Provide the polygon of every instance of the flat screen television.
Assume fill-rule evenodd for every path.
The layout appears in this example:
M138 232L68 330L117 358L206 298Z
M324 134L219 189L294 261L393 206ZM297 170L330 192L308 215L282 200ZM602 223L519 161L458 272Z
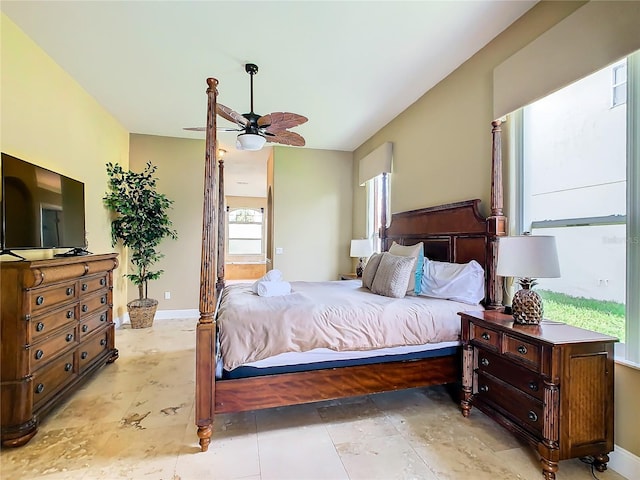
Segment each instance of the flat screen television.
M67 248L76 250L78 255L86 247L85 220L84 183L9 155L2 152L1 157L1 206L0 211L2 253L13 250Z

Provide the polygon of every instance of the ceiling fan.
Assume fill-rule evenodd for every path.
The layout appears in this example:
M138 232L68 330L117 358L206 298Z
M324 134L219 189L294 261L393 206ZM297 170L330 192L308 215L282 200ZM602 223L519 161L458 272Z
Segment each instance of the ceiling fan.
M251 81L250 86L251 90L250 105L251 109L249 113L240 114L228 107L219 103L217 105L217 114L235 124L237 128L223 128L224 131L235 131L242 132L237 137L236 149L254 151L261 149L266 142L295 146L305 146L305 140L300 134L287 130L309 121L305 116L288 112L274 112L264 115L259 115L253 112L253 77L258 71L258 66L249 62L245 66L245 70L250 76ZM184 130L199 131L204 131L205 127L192 127Z

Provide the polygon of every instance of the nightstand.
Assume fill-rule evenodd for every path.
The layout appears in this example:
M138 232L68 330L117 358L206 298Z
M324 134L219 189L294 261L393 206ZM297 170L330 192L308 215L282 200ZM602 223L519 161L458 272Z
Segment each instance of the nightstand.
M556 322L544 321L538 325L515 325L512 316L495 311L461 312L463 353L462 414L469 417L472 405L536 448L541 458L542 472L546 480L554 480L560 460L593 455L595 469L604 471L609 460L608 453L613 450L614 388L613 346L616 338Z
M355 280L362 277L357 277L356 273L346 273L344 274L340 274L340 280Z

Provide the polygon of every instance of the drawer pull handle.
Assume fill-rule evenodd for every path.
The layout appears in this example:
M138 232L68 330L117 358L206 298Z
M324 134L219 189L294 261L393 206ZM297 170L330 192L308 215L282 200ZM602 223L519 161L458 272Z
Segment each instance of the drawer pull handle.
M101 304L105 304L106 302L106 297L102 296L100 300Z
M487 332L483 332L481 336L481 338L485 340L486 341L488 341L490 339L490 335Z
M106 282L105 278L101 278L99 283L100 283L101 286L103 286L107 283Z
M529 386L530 390L534 391L538 391L539 388L537 382L531 381L533 382L530 382L528 386Z
M71 319L73 316L73 311L70 310L66 312L66 317L67 319Z
M35 391L35 393L38 394L42 393L44 390L44 384L40 383L36 386Z
M527 346L521 345L517 347L517 351L522 355L526 355L528 351L526 347Z
M105 346L107 342L106 343L106 339L101 339L100 341L100 345L103 346Z
M485 392L485 393L489 391L489 387L486 385L481 385L479 388L479 389L481 392Z
M36 305L40 306L41 305L44 303L44 297L42 296L38 296L36 299Z
M65 366L64 370L67 372L71 371L72 367L72 364L70 363L66 363Z
M484 358L481 358L480 362L482 366L486 366L485 367L489 365L489 361L488 359L483 357Z
M82 332L85 333L88 331L88 325L83 325L82 328Z
M70 287L69 286L66 290L67 297L68 296L70 296L74 294L74 289Z
M90 308L86 305L82 305L82 312L86 313L89 309Z
M533 422L536 422L538 419L538 417L536 413L532 411L529 411L528 414L528 419Z
M81 353L81 359L83 359L83 360L87 358L88 354L89 353L85 351Z
M71 342L73 340L74 336L73 334L67 334L66 336L66 340L67 342Z
M103 322L106 320L106 313L104 313L100 315L100 321Z
M44 354L44 352L42 350L38 349L35 354L35 359L38 360L42 358Z
M45 326L42 322L38 322L36 326L36 330L37 332L41 332L43 330Z
M88 288L88 284L84 283L83 283L81 287L82 291L86 291Z

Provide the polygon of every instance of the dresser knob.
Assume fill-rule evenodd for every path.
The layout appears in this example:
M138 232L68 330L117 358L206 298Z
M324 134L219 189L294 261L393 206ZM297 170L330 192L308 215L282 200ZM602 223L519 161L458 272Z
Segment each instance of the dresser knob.
M534 391L538 391L539 388L537 382L531 381L533 382L530 382L528 386L529 386L530 390Z
M479 387L479 391L483 392L487 392L489 391L489 387L486 385L482 385Z
M74 311L70 310L66 312L66 317L67 319L71 319L73 316L73 312Z
M41 383L40 383L36 386L35 391L35 393L38 394L42 393L44 390L44 385Z
M490 335L486 332L483 332L481 336L481 338L487 341L490 339Z
M517 347L517 351L522 355L526 355L528 350L527 350L526 346L522 345L521 345Z
M67 372L71 371L72 367L72 364L70 363L66 363L65 366L64 370Z
M529 411L528 414L528 419L533 422L536 422L538 419L538 417L535 412L531 411Z
M101 297L100 302L101 300L101 304L105 304L106 302L106 297L102 296L104 297Z
M86 352L82 352L81 355L81 359L83 359L83 360L87 358L88 354L88 352L84 351Z
M88 284L84 283L83 283L81 287L82 291L86 291L88 288Z
M36 330L37 332L41 332L44 328L45 326L42 322L38 322L36 325Z
M38 360L42 358L44 354L44 352L42 350L38 349L35 354L35 359Z
M100 283L101 286L104 286L106 284L106 280L103 278L101 278L99 283Z
M66 293L68 297L69 296L73 295L74 291L74 289L70 287L66 289Z
M73 334L67 334L66 336L66 340L67 342L71 342L73 340L74 336Z
M82 328L82 332L85 333L88 331L88 325L83 325Z
M86 313L89 309L90 308L86 305L82 305L82 312L85 312Z
M480 362L482 366L486 366L485 367L489 365L489 361L488 359L483 357L484 358L481 358Z
M41 305L44 303L44 297L42 296L38 296L36 299L36 305L40 306Z
M106 321L106 315L107 317L106 313L104 313L100 315L100 321L102 322Z
M106 339L101 339L100 341L100 345L103 346L105 346L107 342L106 343Z

